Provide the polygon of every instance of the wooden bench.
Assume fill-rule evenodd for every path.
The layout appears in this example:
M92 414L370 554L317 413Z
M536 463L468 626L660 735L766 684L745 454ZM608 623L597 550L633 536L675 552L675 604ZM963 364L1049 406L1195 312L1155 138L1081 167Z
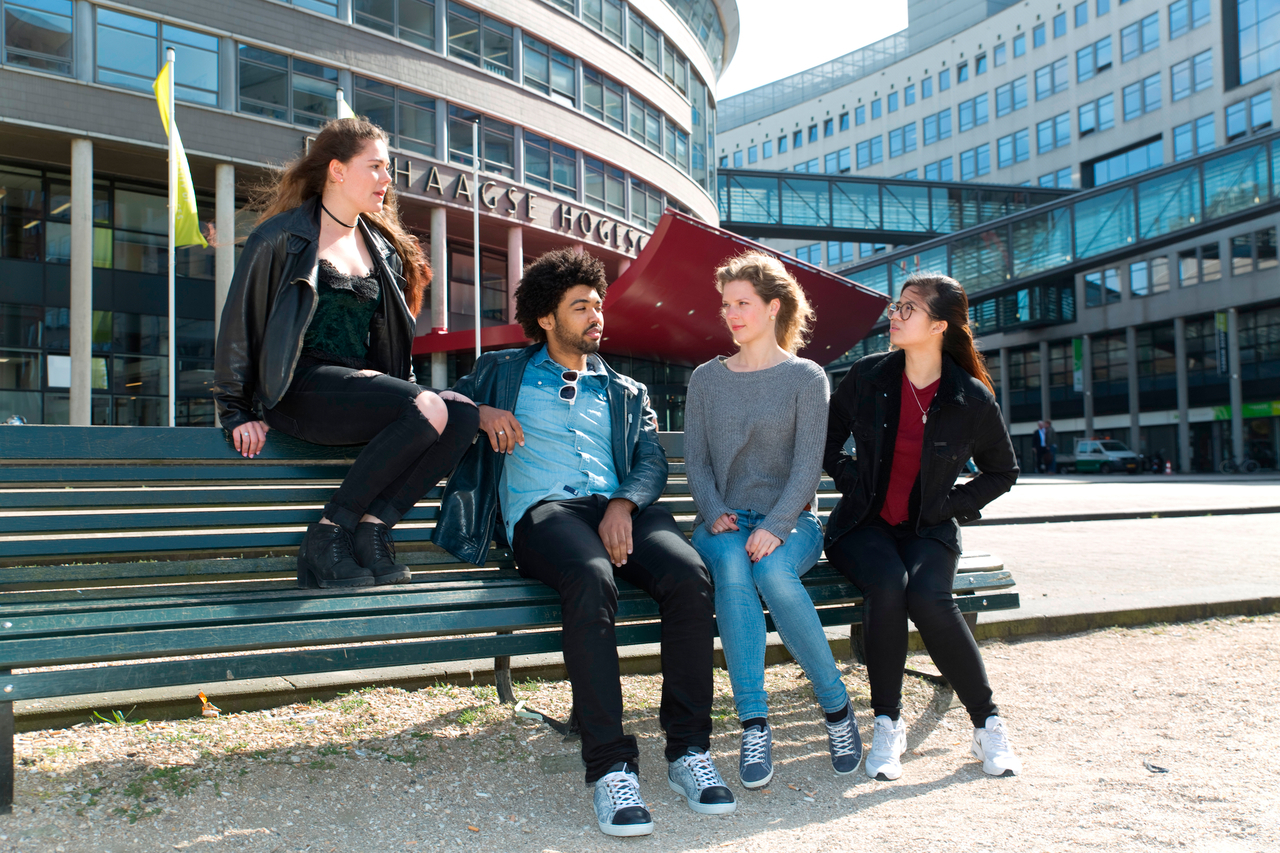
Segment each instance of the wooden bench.
M502 700L511 702L510 656L560 651L560 608L553 590L518 577L509 550L494 548L483 568L461 563L428 542L440 496L435 489L395 528L400 557L414 569L413 583L345 591L296 589L294 556L306 525L314 520L360 448L321 448L273 432L261 457L247 461L234 452L219 428L0 426L0 684L0 814L12 809L14 701L181 685L217 694L217 684L231 680L491 658ZM989 555L964 554L954 590L966 616L1019 606L1011 575ZM859 591L822 563L804 577L825 625L857 625ZM657 606L647 595L623 583L619 603L619 646L658 642ZM688 533L695 513L681 465L682 434L663 434L673 462L664 502ZM824 516L837 499L826 479L818 508Z

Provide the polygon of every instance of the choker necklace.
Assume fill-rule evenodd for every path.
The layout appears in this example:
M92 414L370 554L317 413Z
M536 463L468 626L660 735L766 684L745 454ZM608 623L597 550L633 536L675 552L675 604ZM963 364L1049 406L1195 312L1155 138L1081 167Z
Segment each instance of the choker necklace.
M355 223L349 225L338 219L321 201L320 205L323 211L334 221L345 228L352 229L356 227ZM358 214L357 216L357 222L358 220Z

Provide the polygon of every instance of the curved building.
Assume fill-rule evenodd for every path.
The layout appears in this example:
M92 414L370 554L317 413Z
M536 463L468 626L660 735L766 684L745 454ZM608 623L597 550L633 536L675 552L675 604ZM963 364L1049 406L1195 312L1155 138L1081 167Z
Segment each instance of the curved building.
M197 188L201 218L220 248L178 250L177 325L178 424L213 424L209 395L216 317L236 260L232 234L242 239L253 224L245 200L270 169L300 154L314 130L336 114L339 88L356 111L389 132L402 215L429 248L437 281L418 321L419 334L474 328L474 287L481 287L483 326L512 323L512 296L523 261L553 247L579 244L604 259L611 279L620 275L643 247L667 205L713 226L718 223L714 189L715 80L734 55L739 19L734 0L292 0L212 0L199 4L157 0L0 0L0 418L18 413L33 423L162 424L166 419L167 355L165 140L151 88L169 46L176 50L177 117ZM420 358L419 375L443 386L469 367L471 355L438 353ZM480 203L480 270L473 268L472 204ZM88 380L92 404L70 391ZM480 186L471 182L472 157L480 159ZM480 151L472 151L473 123L480 122Z

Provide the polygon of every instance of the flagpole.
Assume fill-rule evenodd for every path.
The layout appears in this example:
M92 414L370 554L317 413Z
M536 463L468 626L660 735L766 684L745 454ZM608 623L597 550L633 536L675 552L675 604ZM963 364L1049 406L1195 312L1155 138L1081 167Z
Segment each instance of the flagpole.
M473 214L473 263L475 322L475 355L477 362L481 354L481 268L479 200L480 193L479 170L480 149L479 144L479 122L474 122L473 127L473 175L472 188Z
M177 362L175 287L176 277L176 217L178 194L178 164L175 147L176 119L176 106L174 82L175 74L175 50L169 47L166 51L166 60L170 67L167 96L169 117L168 128L168 333L168 426L176 426L176 384Z

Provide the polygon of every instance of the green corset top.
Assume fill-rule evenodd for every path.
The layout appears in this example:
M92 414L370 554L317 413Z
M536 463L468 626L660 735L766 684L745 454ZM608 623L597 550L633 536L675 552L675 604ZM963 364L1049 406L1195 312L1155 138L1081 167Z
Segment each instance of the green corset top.
M359 368L364 368L367 355L371 322L379 306L381 292L376 274L372 273L367 277L349 276L342 273L326 260L320 259L318 275L318 303L303 340L304 353L320 359Z

